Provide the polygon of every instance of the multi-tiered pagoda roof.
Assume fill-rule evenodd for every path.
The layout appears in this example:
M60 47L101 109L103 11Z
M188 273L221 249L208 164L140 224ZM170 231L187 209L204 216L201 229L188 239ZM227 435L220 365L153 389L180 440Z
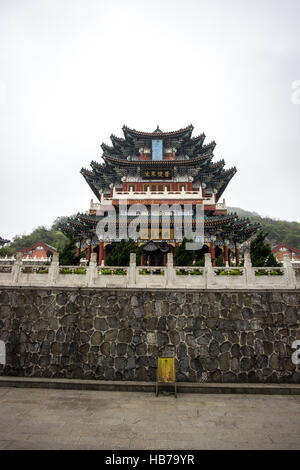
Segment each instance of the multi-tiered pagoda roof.
M204 145L205 135L203 134L192 138L193 125L179 130L170 132L163 132L158 128L152 133L142 132L123 126L124 139L111 135L112 147L105 144L100 145L103 151L102 158L105 163L91 162L92 171L84 168L80 171L98 199L100 192L107 192L111 186L117 187L121 185L121 180L124 174L135 176L137 168L157 167L162 168L174 168L174 178L187 174L193 178L193 186L206 184L206 192L215 192L218 201L231 179L237 171L235 167L225 170L225 164L224 160L212 162L214 149L216 145L214 141ZM163 160L156 160L141 159L141 150L151 149L151 142L155 139L163 140L164 146L171 155L174 148L175 152L174 159L167 158L168 154L164 155Z
M130 203L138 202L143 204L164 203L178 203L183 204L191 202L194 208L197 204L203 204L205 217L204 222L205 235L209 237L213 235L219 240L229 239L232 243L243 242L259 229L259 224L252 224L249 219L239 217L235 214L228 214L224 203L219 203L220 198L232 178L237 171L235 167L225 169L225 160L213 161L216 144L214 141L205 144L205 135L202 133L192 138L193 125L174 131L164 132L158 127L152 132L143 132L123 126L123 137L111 136L111 145L102 144L102 162L91 161L91 169L82 168L81 173L97 198L100 202L111 201L117 208L121 198L125 195ZM65 233L75 233L77 239L93 238L97 223L105 215L93 205L88 214L79 213L74 217L69 219L62 229ZM156 155L153 147L155 143L159 144L160 152ZM196 224L196 210L191 223ZM171 228L174 221L171 215Z

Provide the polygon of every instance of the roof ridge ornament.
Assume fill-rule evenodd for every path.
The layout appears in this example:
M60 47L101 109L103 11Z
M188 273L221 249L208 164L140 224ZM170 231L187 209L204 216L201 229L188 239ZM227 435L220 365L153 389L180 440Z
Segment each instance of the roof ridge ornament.
M156 127L155 131L152 132L154 133L164 133L160 130L159 125L157 125L157 129Z

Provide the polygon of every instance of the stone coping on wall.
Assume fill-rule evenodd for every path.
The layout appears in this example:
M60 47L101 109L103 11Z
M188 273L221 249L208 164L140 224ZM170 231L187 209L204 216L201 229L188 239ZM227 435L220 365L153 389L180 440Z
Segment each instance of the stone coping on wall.
M76 390L109 391L138 392L155 392L155 382L129 381L106 381L87 379L72 379L46 378L26 377L0 376L0 387L29 388L57 389ZM240 394L283 395L300 395L300 384L273 384L251 383L199 383L177 382L177 392L182 393L217 394ZM174 388L173 384L167 385L160 385L158 390L162 391L172 393Z
M53 292L51 291L64 291L91 292L97 292L97 293L105 291L109 292L113 291L136 292L134 291L164 292L172 292L195 293L199 292L214 293L243 293L241 292L257 293L261 294L265 292L271 293L284 292L289 292L292 294L296 294L300 292L300 288L295 289L291 288L237 288L239 289L231 288L218 288L214 289L196 288L191 289L182 287L163 288L157 287L146 287L141 288L137 286L135 287L125 287L115 286L97 287L53 286L43 286L39 285L35 286L10 286L0 286L1 291L9 290L12 291L20 291L24 290L29 291L36 290Z

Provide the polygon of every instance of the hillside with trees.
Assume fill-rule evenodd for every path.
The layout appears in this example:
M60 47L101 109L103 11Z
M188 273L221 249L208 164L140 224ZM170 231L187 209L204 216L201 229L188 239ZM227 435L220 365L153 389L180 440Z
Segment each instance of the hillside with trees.
M68 238L60 231L58 229L58 225L66 219L66 217L58 217L53 223L49 229L45 226L40 226L33 230L30 234L26 235L16 235L9 244L0 249L0 256L10 256L15 254L19 249L28 247L38 242L43 242L54 247L58 250L63 250L68 242Z
M239 216L243 217L247 217L253 222L258 222L261 224L263 231L268 234L266 240L270 243L272 247L282 242L289 244L292 248L300 249L300 223L295 221L296 222L290 222L282 220L277 219L273 219L269 217L261 217L258 213L244 210L240 208L234 207L228 207L228 212L236 212Z

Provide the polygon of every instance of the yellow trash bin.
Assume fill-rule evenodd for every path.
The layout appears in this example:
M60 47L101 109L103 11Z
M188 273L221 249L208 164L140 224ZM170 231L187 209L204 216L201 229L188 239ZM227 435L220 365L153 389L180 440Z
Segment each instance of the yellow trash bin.
M174 384L175 390L175 397L177 397L177 390L175 370L175 365L174 358L166 357L159 357L158 360L157 372L156 391L156 396L158 396L158 385L161 384Z

